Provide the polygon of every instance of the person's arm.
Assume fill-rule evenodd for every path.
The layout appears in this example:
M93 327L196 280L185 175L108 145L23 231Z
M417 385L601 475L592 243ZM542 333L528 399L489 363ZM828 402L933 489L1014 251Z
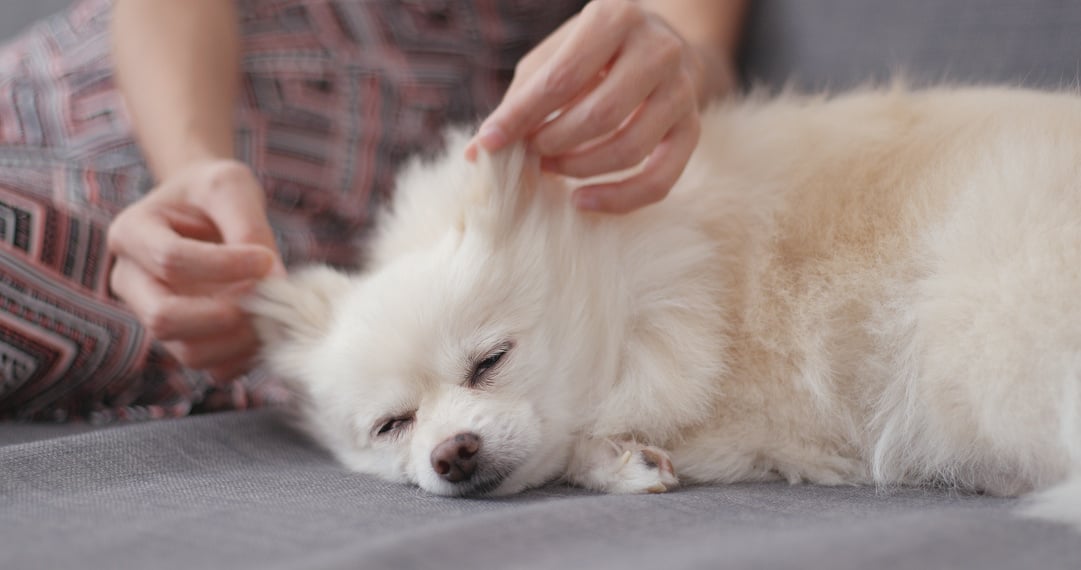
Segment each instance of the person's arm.
M233 159L234 113L239 79L239 34L234 2L227 0L115 0L113 25L114 59L118 84L127 104L140 145L159 183L146 196L123 210L110 225L107 244L115 259L110 276L111 290L128 305L153 336L186 367L209 370L217 379L226 380L247 369L259 345L248 316L239 308L237 295L250 283L274 271L283 272L267 217L264 193L251 169Z
M113 47L117 81L131 114L141 147L158 179L166 179L193 161L233 158L233 113L238 81L238 25L234 2L226 0L116 0L113 17Z

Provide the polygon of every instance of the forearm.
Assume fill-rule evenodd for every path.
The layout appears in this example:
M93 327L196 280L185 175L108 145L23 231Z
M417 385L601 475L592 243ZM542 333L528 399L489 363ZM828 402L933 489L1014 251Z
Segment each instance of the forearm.
M747 0L640 0L643 7L664 18L700 55L703 75L701 97L703 101L725 93L735 87L735 64L747 7Z
M233 157L233 112L238 87L239 35L234 2L227 0L117 0L114 7L113 50L118 84L132 117L136 135L156 177L163 179L197 160Z

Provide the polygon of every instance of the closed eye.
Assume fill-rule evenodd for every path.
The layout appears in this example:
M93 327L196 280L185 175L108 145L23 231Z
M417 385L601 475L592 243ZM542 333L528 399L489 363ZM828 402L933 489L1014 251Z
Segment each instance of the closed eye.
M415 414L411 413L391 418L384 420L381 424L377 424L374 430L376 437L383 437L395 435L411 426L414 420Z
M498 366L505 356L513 346L509 341L500 345L486 356L474 364L467 383L470 388L475 388L482 387L487 384L491 373Z

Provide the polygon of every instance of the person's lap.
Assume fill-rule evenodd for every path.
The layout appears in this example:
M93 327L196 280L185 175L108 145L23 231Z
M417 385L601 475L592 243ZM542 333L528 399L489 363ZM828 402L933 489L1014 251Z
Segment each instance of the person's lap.
M282 400L286 392L257 371L227 386L215 386L205 374L180 368L109 291L105 231L112 217L152 187L152 177L137 148L121 97L113 84L109 54L109 1L87 0L33 28L0 51L0 303L0 418L50 420L80 417L96 421L176 416L203 410L242 408ZM264 2L244 0L241 4L244 50L242 94L237 114L237 154L257 171L267 194L269 215L285 262L292 265L319 262L353 267L374 207L391 191L395 168L410 155L437 150L441 131L447 124L473 121L496 104L519 56L577 8L576 2L523 4L495 10L485 2L432 5L402 2Z

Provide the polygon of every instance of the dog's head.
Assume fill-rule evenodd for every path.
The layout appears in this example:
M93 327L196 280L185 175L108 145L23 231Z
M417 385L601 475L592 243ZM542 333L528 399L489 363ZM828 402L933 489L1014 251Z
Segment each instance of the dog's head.
M594 299L575 298L576 258L570 251L575 221L561 181L540 174L537 162L520 148L470 164L453 156L435 164L415 165L400 178L398 196L384 219L366 270L352 277L327 268L315 268L263 283L249 305L264 343L263 357L270 368L297 386L309 427L350 468L393 480L411 482L433 493L452 495L510 493L554 479L565 467L573 435L588 410L590 395L580 379L593 373L601 360L597 343L585 343L582 339L605 337L585 309Z

